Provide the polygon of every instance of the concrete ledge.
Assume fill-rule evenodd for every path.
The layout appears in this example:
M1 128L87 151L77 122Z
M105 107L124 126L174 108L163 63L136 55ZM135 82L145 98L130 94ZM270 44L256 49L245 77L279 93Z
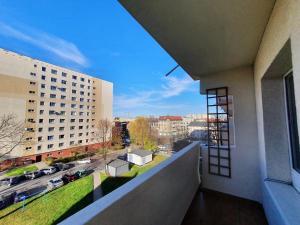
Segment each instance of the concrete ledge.
M74 215L66 219L61 224L83 224L120 225L132 225L136 224L143 225L156 225L160 224L169 225L180 225L192 201L194 196L198 189L200 183L199 172L199 164L200 148L198 142L194 142L177 153L168 159L147 172L133 179L119 188L88 206Z
M263 187L263 204L265 211L266 216L270 225L300 225L300 195L291 185L269 181L265 181Z

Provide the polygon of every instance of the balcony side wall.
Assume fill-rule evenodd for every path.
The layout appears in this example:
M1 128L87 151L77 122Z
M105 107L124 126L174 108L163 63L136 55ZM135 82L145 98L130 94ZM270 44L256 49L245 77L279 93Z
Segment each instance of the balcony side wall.
M147 225L180 225L187 211L200 184L199 173L199 144L194 142L177 153L170 158L155 167L149 171L139 176L107 195L62 222L62 224L77 224L126 225L136 225L140 224Z
M257 140L256 112L255 105L255 99L254 86L253 71L252 67L243 67L232 70L211 75L201 78L201 93L205 93L206 88L213 88L225 86L228 86L229 95L233 95L234 118L235 134L235 145L231 149L231 162L232 178L226 178L209 174L208 173L208 157L207 150L202 150L203 157L203 186L206 188L225 193L257 201L261 200L259 167Z

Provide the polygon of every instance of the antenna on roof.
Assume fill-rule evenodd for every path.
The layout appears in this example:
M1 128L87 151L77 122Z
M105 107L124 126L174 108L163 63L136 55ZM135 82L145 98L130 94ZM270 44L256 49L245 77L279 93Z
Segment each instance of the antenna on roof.
M178 64L173 68L169 71L169 72L165 74L165 77L169 76L170 74L176 70L179 66Z

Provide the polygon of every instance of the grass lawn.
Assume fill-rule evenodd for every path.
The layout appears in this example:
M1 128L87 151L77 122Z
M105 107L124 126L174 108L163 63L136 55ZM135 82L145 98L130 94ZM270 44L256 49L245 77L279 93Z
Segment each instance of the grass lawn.
M101 181L101 187L103 192L103 196L111 192L121 186L135 177L142 174L146 172L166 159L168 157L160 155L156 155L155 157L154 155L153 161L143 166L141 166L133 165L130 171L126 173L123 174L122 177L110 177L103 173L100 173Z
M60 188L39 197L33 197L27 200L24 211L22 209L22 202L10 206L0 211L0 224L7 225L41 225L56 224L71 215L93 202L93 181L92 176L88 176L68 184Z
M24 174L25 171L29 171L28 172L39 170L38 169L35 165L30 165L22 167L12 169L6 172L5 175L8 176L16 176Z

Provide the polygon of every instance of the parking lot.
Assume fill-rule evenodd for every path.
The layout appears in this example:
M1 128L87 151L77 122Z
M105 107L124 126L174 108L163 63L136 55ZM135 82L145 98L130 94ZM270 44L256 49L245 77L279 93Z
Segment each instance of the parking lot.
M82 170L86 170L90 172L91 173L94 171L99 170L103 170L105 165L104 159L100 157L98 158L94 158L90 163L86 163L80 164L77 162L73 162L69 164L73 164L71 168L67 170L61 171L59 171L53 174L49 175L44 175L40 177L30 180L26 180L22 181L18 184L11 186L1 185L0 188L0 196L7 196L13 193L18 193L26 191L32 195L38 194L44 191L47 191L47 185L50 179L61 178L66 174L73 174L77 171ZM113 152L107 155L107 161L109 161L118 157L118 155L122 154L126 151L124 149L123 151Z

